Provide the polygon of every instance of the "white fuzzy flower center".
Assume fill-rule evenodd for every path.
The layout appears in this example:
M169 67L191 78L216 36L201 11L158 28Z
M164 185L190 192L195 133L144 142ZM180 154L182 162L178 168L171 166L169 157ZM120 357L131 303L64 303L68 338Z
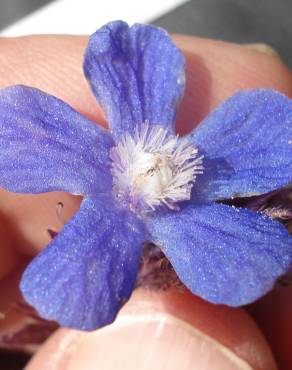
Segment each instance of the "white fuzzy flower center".
M146 123L132 136L127 133L111 151L113 182L113 192L121 201L129 205L134 211L141 212L153 210L158 206L164 205L172 209L178 209L177 203L185 200L189 200L191 195L191 190L197 174L201 174L203 170L202 160L203 156L198 157L198 151L188 139L181 139L177 136L171 135L164 127L157 125L150 125Z

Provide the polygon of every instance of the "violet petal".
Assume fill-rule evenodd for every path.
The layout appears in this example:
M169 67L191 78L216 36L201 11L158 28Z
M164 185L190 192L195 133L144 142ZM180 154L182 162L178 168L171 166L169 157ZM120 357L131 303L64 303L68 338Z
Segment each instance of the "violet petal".
M77 194L91 195L100 191L104 192L110 191L112 178L110 172L109 151L113 144L113 140L106 130L79 114L64 102L37 89L23 86L15 86L0 90L0 179L0 186L10 191L24 193L39 193L51 191L62 190Z
M153 124L160 124L172 130L176 109L184 90L184 59L181 52L173 43L165 31L150 25L136 24L130 28L125 22L117 21L107 24L90 37L84 60L84 72L97 99L107 114L110 126L116 139L125 132L132 132L142 123L149 122Z
M21 283L21 290L27 302L34 307L43 318L57 321L61 326L85 330L92 330L110 323L114 320L121 306L127 301L131 294L135 284L143 244L146 240L145 227L138 218L128 210L119 208L110 197L100 197L92 200L86 198L82 203L80 210L55 238L30 264L24 272Z
M263 215L244 209L238 209L220 204L194 204L182 209L180 213L171 211L153 216L148 222L148 228L153 237L153 242L160 247L169 259L182 282L194 293L211 302L233 306L238 306L249 303L259 298L272 288L276 279L287 271L292 261L292 239L285 227L278 222L274 221Z
M276 91L265 89L258 89L239 92L229 99L211 114L192 132L190 137L204 155L204 174L198 177L193 189L193 199L213 200L243 196L248 196L262 194L283 186L292 181L292 103L290 99Z

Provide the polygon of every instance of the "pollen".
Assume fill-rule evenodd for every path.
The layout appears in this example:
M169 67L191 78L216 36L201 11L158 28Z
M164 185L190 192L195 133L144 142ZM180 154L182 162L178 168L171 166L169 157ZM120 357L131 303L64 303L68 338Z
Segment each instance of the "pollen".
M198 156L198 150L189 140L171 134L163 127L159 125L151 125L145 122L141 127L136 129L133 135L126 133L121 139L116 146L112 148L110 155L112 162L113 188L113 192L120 202L128 205L134 212L141 213L155 210L157 207L164 206L174 210L179 209L178 203L190 199L192 187L196 180L196 176L203 173L203 156Z

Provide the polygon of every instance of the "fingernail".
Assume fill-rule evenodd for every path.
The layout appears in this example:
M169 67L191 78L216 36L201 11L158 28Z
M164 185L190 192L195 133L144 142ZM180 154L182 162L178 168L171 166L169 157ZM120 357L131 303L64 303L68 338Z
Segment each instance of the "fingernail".
M171 315L165 314L153 314L149 315L120 316L113 325L89 334L80 335L75 350L71 354L68 364L69 370L95 370L99 368L105 370L113 369L117 370L132 369L147 370L151 369L186 370L194 369L207 370L253 370L248 364L237 356L229 349L187 323Z
M268 55L281 57L280 56L279 53L272 47L270 45L263 43L252 43L243 45L245 47L249 49L257 51Z

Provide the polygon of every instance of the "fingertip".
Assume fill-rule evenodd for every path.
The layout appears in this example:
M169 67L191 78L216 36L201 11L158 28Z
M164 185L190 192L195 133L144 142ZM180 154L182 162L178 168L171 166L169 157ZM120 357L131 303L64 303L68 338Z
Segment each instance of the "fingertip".
M124 308L114 324L91 333L83 333L64 329L55 334L44 346L31 362L26 370L33 370L41 368L47 370L46 363L54 364L55 370L65 368L91 370L98 368L121 369L177 369L187 370L194 368L220 370L252 369L275 370L275 365L268 347L253 323L243 311L211 305L191 295L174 291L156 293L143 290L137 290L130 301Z
M243 89L256 88L271 88L282 92L288 96L292 96L292 77L291 72L276 53L266 53L261 51L236 44L182 35L175 35L174 39L178 46L182 48L186 57L187 73L186 92L178 113L177 123L181 133L186 133L196 126L208 113L214 109L221 103L236 92Z
M34 35L11 38L0 38L0 46L1 50L0 63L0 88L13 85L20 84L36 87L63 100L80 112L101 124L105 124L105 119L103 114L92 94L83 73L83 56L88 40L88 36L78 36Z
M268 53L260 51L253 47L248 47L226 42L199 38L194 36L174 35L174 41L183 51L186 57L187 77L186 92L178 113L178 125L182 133L189 131L220 103L237 91L243 89L261 87L273 88L282 92L288 96L292 96L292 74L277 53ZM106 125L106 120L104 114L96 102L88 86L82 70L83 56L88 40L88 36L65 36L43 35L39 36L29 36L14 38L0 38L1 51L0 62L0 87L16 84L23 84L37 87L64 100L77 110L101 124Z

